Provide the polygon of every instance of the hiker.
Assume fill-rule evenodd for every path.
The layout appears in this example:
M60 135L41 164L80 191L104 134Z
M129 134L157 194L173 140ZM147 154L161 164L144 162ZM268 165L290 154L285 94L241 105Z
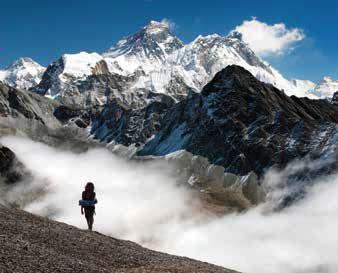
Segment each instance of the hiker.
M92 182L88 182L85 187L85 189L82 193L82 200L79 201L79 205L81 206L81 215L85 214L85 217L87 221L89 231L90 230L92 230L93 224L94 223L95 205L97 203L96 194L94 190L94 185Z

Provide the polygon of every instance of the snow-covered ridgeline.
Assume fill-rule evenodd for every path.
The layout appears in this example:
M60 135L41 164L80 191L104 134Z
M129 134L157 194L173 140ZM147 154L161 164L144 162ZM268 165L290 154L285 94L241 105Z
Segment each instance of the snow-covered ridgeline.
M9 66L3 70L0 70L0 81L1 81L14 87L21 89L27 89L38 84L39 83L46 68L40 65L36 62L29 58L25 57L26 58L21 58L17 60Z
M233 31L226 36L215 34L204 36L199 36L194 40L186 45L176 36L171 33L168 24L161 22L151 21L148 25L142 28L137 32L120 40L103 54L82 52L75 54L64 54L61 58L50 65L47 70L31 60L28 62L16 61L23 65L14 64L5 70L0 71L0 80L17 87L27 89L40 83L34 90L42 94L49 95L53 97L73 95L80 92L76 86L78 82L86 80L88 76L98 73L97 66L99 62L103 62L108 71L113 74L128 77L128 86L119 92L129 93L131 97L137 97L146 90L156 93L164 93L174 96L178 94L187 93L189 89L199 92L205 84L209 82L217 72L229 65L235 64L243 67L252 73L255 77L264 82L269 83L284 91L288 95L295 95L301 97L319 98L332 97L333 93L338 90L338 82L326 77L317 85L311 81L297 80L289 81L275 69L256 55L243 40L240 33ZM45 70L44 77L41 76Z

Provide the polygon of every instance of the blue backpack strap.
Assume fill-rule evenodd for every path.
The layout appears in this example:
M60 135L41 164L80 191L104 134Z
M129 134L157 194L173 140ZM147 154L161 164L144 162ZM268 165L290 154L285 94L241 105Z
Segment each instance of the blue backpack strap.
M82 206L87 207L91 206L95 206L95 201L93 200L85 200L81 199L83 200L79 200L79 205Z

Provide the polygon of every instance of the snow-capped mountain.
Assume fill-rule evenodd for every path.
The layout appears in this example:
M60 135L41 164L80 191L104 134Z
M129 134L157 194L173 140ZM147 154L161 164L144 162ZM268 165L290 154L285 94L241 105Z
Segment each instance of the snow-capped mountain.
M318 83L320 84L317 84L312 93L318 97L323 98L331 98L336 91L338 91L338 81L334 80L330 77L325 77Z
M149 69L153 71L153 65L165 63L173 53L184 46L183 42L177 37L171 33L168 24L154 21L150 21L150 23L139 31L119 41L106 52L102 55L108 58L111 58L119 63L124 71L132 72L140 66L146 68L145 64L142 62L147 62L151 61ZM126 60L126 63L122 62Z
M148 25L135 34L121 40L118 43L103 54L111 72L126 75L140 70L146 75L141 77L136 81L135 86L150 89L154 92L163 93L168 93L172 78L182 79L186 85L198 92L220 70L229 65L235 64L243 66L261 80L275 85L279 88L290 94L294 94L296 91L294 85L282 77L280 73L271 67L262 60L242 41L242 37L240 33L233 31L226 37L216 34L205 36L198 36L195 40L185 46L182 41L171 32L167 24L151 21Z
M43 74L46 68L29 58L25 57L17 60L3 70L0 70L0 81L17 88L22 89L27 89L38 84L41 80Z
M175 97L187 94L187 90L182 90L181 83L183 83L183 89L186 85L192 88L195 87L188 84L189 80L185 78L185 75L180 72L181 67L177 67L177 51L184 47L183 42L176 36L172 34L167 23L152 21L149 24L134 34L124 38L118 42L106 52L103 53L104 59L108 66L110 72L125 76L135 75L135 80L134 85L128 91L139 95L139 91L148 90L155 93L168 93Z
M48 66L44 74L40 83L33 90L43 95L54 97L58 95L61 96L74 95L75 90L74 88L77 81L86 79L89 76L95 74L95 68L98 63L103 59L101 55L94 53L81 52L77 54L65 54L59 59Z
M303 97L307 97L316 99L317 97L310 92L312 89L313 91L316 86L316 83L313 82L308 80L292 79L291 81L294 86L295 86L299 93L299 96Z
M235 64L244 67L260 80L264 82L270 83L283 90L290 95L296 93L294 86L288 81L276 70L257 56L242 39L242 35L236 31L232 31L230 34L224 37L216 34L205 36L199 36L193 41L178 51L177 65L184 68L183 72L187 79L188 77L198 91L213 78L215 74L226 66Z
M305 96L310 98L317 99L332 98L333 94L337 91L338 91L338 81L333 80L331 77L326 76L317 84L307 80L302 80L296 79L292 80L292 82L296 87L302 95L300 96Z
M292 82L284 78L279 72L257 56L242 39L241 34L235 31L230 32L226 37L216 34L205 36L200 36L186 45L176 36L172 33L167 23L152 21L147 25L134 34L123 38L103 54L81 52L77 54L65 54L58 60L49 65L39 85L32 89L41 94L49 95L55 98L80 96L79 103L90 100L105 103L112 94L120 99L126 104L143 105L153 98L153 94L167 94L176 100L185 96L191 91L200 92L203 86L209 82L217 72L229 65L240 65L249 71L258 79L264 82L269 83L284 91L287 95L306 96L313 98L319 98L315 93L310 93L312 83L298 80ZM125 84L116 87L117 78ZM108 85L112 82L114 83L114 87Z

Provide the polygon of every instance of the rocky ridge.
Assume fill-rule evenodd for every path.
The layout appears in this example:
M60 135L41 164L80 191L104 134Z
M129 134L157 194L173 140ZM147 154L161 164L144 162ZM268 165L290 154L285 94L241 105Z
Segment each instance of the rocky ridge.
M86 150L88 147L94 145L88 139L88 133L76 125L76 120L81 119L82 108L79 109L73 105L62 104L39 95L33 92L19 90L8 85L0 83L0 136L15 135L31 138L33 140L43 142L49 145L58 147L62 149L70 149L80 151ZM63 120L57 115L61 108L66 118L67 125L64 126ZM73 116L68 113L72 112ZM74 116L74 120L70 119Z
M200 166L204 173L214 165L223 167L223 173L235 175L234 179L228 175L215 179L212 174L196 176L198 169L186 176L186 181L210 181L206 183L192 183L204 187L197 187L202 191L207 190L216 181L221 187L216 188L221 192L236 188L236 181L242 181L239 190L249 206L263 200L265 191L260 187L260 182L267 170L273 167L283 168L294 160L307 157L313 159L326 158L327 165L315 174L326 174L337 170L337 125L337 108L335 103L331 103L327 100L312 100L305 98L289 97L272 85L258 81L251 73L239 66L229 66L216 74L211 82L199 93L190 91L188 96L178 102L167 94L148 93L150 100L143 106L134 107L112 94L106 104L81 107L76 103L64 98L53 101L30 92L22 92L3 85L4 94L10 94L3 98L3 116L9 116L4 119L7 123L15 121L16 125L11 127L14 131L20 128L24 133L41 141L64 145L64 138L68 142L73 139L77 146L88 147L87 139L88 134L95 140L104 144L114 152L118 151L129 157L135 157L170 158L170 154L187 152L209 163ZM253 172L259 176L253 180L253 189L248 196L243 195L245 183L242 178ZM46 100L46 108L42 111L33 100ZM101 74L92 77L102 78L102 88L111 75ZM187 160L186 164L193 164L194 158L182 156ZM55 130L50 130L50 124L55 124ZM79 144L78 139L83 139L83 145ZM117 86L122 82L114 81ZM180 157L173 156L178 162ZM22 126L25 122L31 126ZM96 85L89 85L89 90ZM41 128L46 134L41 135Z

